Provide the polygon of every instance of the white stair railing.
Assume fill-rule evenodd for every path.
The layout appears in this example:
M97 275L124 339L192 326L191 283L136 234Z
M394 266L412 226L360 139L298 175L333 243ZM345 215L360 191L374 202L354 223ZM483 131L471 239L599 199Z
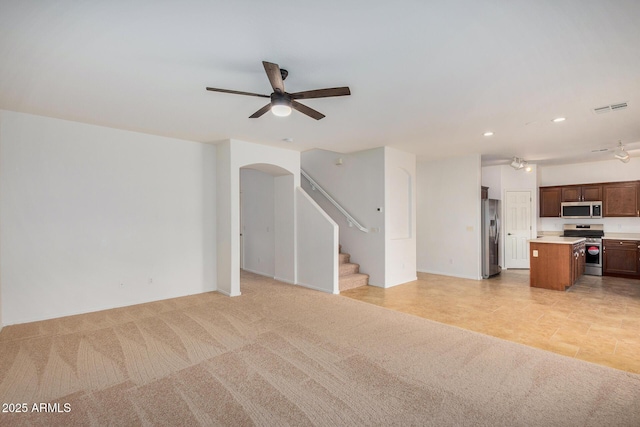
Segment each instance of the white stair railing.
M307 179L311 185L312 189L318 191L331 203L346 217L349 227L355 226L358 229L363 232L368 233L370 230L363 226L351 215L337 202L312 178L303 170L301 168L301 175Z

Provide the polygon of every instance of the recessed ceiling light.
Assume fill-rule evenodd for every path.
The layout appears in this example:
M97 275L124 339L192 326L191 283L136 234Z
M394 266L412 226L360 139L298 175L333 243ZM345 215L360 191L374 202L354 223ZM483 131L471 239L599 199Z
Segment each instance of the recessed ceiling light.
M489 131L487 132L486 132L482 135L486 137L490 136L493 136L494 134L493 132Z
M557 123L565 121L567 119L564 117L559 117L554 119L553 118L553 122Z

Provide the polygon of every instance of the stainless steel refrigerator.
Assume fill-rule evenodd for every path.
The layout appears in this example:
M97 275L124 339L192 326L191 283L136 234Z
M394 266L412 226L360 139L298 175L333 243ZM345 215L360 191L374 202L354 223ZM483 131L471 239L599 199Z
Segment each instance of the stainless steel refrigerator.
M499 216L500 201L492 199L484 199L482 202L482 228L481 232L482 252L482 278L488 278L498 274L502 271L499 262L500 219Z

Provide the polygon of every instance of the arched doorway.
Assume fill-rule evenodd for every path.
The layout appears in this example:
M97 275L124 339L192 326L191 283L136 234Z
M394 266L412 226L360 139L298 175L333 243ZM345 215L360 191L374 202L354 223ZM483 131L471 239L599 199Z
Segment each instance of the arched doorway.
M257 170L273 177L274 185L274 220L273 229L275 245L274 256L274 277L279 280L296 284L295 189L300 185L300 157L299 152L271 147L242 141L229 140L217 143L216 158L216 253L217 264L216 283L217 291L229 296L237 296L241 294L240 289L240 169L245 168Z

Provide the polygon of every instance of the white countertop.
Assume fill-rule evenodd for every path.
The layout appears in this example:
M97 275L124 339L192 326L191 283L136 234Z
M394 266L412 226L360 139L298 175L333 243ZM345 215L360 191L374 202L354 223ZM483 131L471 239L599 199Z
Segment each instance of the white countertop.
M529 242L534 243L540 243L561 244L574 244L586 241L586 239L582 237L572 237L550 236L546 236L538 238L529 240Z
M613 233L605 233L605 234L602 239L621 240L640 240L640 236L637 234L633 234Z
M605 232L605 235L601 238L605 239L618 240L635 240L640 241L640 233L623 233L609 232ZM563 233L558 231L543 231L539 230L538 233L541 237L558 237Z

